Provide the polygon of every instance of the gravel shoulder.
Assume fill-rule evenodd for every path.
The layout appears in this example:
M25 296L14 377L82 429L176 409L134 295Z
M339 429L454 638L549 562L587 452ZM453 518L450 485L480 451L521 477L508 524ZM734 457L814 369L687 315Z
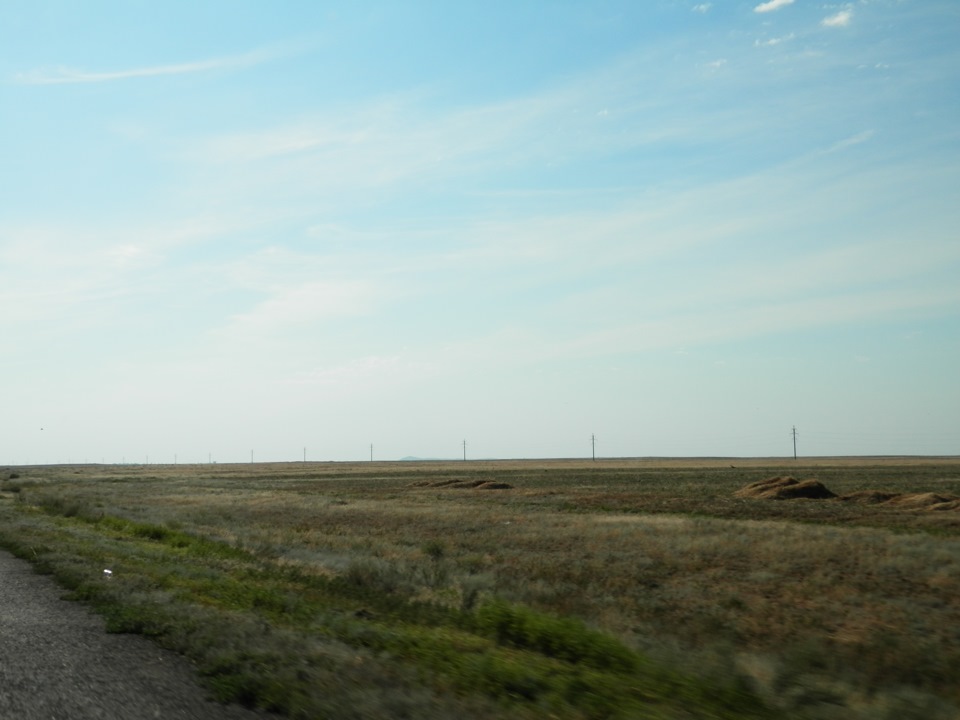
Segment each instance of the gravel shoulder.
M138 720L142 718L162 718L166 720L263 720L277 716L217 703L197 684L192 668L183 657L159 648L140 636L108 634L102 619L80 604L61 599L63 592L49 577L36 574L30 564L0 550L0 718L18 718L22 720Z

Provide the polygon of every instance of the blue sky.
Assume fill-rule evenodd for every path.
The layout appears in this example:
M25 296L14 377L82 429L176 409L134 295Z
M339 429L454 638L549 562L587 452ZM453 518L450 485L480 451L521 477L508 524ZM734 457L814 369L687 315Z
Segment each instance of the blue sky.
M480 457L573 457L589 455L592 433L601 456L789 455L796 425L800 454L959 454L960 433L960 5L952 0L637 2L144 2L9 0L0 5L0 400L0 462L207 462L310 459L351 460L423 456Z

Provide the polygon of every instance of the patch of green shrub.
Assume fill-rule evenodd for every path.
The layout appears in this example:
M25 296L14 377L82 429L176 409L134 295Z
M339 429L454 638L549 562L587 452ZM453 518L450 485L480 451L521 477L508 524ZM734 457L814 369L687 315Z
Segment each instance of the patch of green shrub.
M576 619L551 616L523 606L511 605L499 599L482 606L476 613L475 626L479 633L494 639L499 643L537 651L545 655L569 662L580 663L600 669L622 672L631 672L637 668L638 660L637 655L611 637L590 629Z

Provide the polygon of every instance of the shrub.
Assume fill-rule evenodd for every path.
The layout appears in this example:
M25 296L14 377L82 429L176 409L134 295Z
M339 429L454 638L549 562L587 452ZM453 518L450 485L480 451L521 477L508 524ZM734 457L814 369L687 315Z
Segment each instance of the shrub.
M494 639L499 643L536 651L565 661L585 664L599 669L629 672L636 668L638 656L613 638L588 628L576 619L551 616L522 606L511 605L498 599L481 607L476 614L476 631Z

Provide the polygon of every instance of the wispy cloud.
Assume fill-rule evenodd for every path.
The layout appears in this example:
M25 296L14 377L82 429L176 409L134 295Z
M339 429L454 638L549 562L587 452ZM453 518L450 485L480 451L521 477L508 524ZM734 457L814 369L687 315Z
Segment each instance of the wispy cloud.
M360 315L369 312L379 291L362 281L333 281L329 282L313 282L283 290L262 302L249 312L234 316L229 329L241 335L253 335L257 340L287 328L314 325L325 320Z
M315 123L302 124L277 128L259 132L234 134L214 139L209 144L209 157L220 162L246 162L319 150L338 150L376 141L369 127L348 129L329 123L322 125Z
M845 27L849 25L853 16L853 10L848 8L827 17L821 21L821 25L825 27Z
M368 203L370 190L393 188L409 191L409 180L423 186L450 177L477 177L488 172L498 172L505 161L516 167L532 164L566 167L581 157L598 157L630 148L651 147L708 132L692 112L685 121L668 123L662 120L669 107L657 93L638 93L635 85L623 80L634 76L640 66L658 62L659 55L638 54L606 70L573 79L570 83L534 94L475 106L427 110L433 99L414 92L375 99L334 113L318 112L276 125L223 133L186 144L182 155L186 162L201 162L217 178L218 192L252 192L262 200L261 187L270 186L264 192L283 194L287 205L306 194L322 198L325 204L363 187L363 194L350 196ZM689 76L690 67L666 73L656 82L668 87L668 77ZM702 70L717 71L727 60L720 59L698 67ZM257 163L256 172L238 171L246 163ZM211 187L210 176L205 176L204 186Z
M349 360L343 363L329 366L323 366L296 373L286 381L296 385L321 385L335 388L344 386L355 387L362 383L367 385L375 381L395 383L403 378L417 375L430 371L430 364L421 361L411 360L399 355L372 355Z
M849 147L863 143L869 140L874 134L874 130L868 130L841 140L835 143L823 152L828 153L835 152Z
M694 12L705 13L709 11L712 7L712 3L702 3L695 5L692 9Z
M791 40L796 36L792 33L788 34L788 35L779 37L771 38L764 40L757 39L755 42L755 47L772 47Z
M795 1L793 0L770 0L754 7L754 12L761 13L770 12L791 4Z
M193 62L152 66L120 70L96 72L62 66L51 69L38 69L14 75L14 83L27 85L42 85L96 83L141 78L195 73L221 69L248 67L266 61L270 56L268 52L256 51L246 54L222 57Z
M99 225L34 223L24 225L0 224L0 272L3 276L0 305L5 308L0 325L6 331L40 322L52 334L66 335L91 324L106 323L131 310L134 298L172 296L181 292L187 281L170 263L170 255L193 244L206 242L236 227L232 218L222 222L213 218L184 218L179 220L133 225L103 223Z

